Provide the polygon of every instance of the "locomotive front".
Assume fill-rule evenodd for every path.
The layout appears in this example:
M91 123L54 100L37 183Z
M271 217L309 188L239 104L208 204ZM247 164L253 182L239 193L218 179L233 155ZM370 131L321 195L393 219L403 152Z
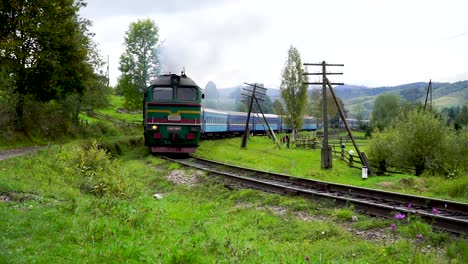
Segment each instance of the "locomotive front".
M193 153L198 146L201 130L201 103L202 95L200 87L197 86L195 82L184 74L181 75L172 74L168 75L162 75L152 82L145 92L143 109L145 145L150 147L152 153Z

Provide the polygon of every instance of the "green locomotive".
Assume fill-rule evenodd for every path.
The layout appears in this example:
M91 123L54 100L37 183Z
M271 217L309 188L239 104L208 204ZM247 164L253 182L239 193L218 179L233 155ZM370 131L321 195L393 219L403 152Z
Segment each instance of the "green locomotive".
M155 79L145 91L143 108L144 132L145 145L148 146L153 153L193 153L198 146L201 130L201 99L204 97L199 86L191 79L182 73L181 75L172 74L162 75Z

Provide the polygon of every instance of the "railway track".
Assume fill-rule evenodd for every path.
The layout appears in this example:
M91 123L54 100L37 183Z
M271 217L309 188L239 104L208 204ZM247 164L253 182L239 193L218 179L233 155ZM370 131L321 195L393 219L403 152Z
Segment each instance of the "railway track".
M260 190L289 195L295 195L307 197L325 197L342 204L353 204L356 209L367 214L393 218L397 214L408 216L417 216L433 225L436 229L468 236L468 204L451 201L378 190L301 178L289 175L255 170L199 158L192 157L188 159L177 159L163 156L167 160L209 172Z

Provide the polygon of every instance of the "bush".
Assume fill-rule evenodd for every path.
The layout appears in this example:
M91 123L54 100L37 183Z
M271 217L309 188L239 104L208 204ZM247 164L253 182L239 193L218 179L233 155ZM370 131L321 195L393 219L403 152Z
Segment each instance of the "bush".
M430 174L453 176L460 174L467 168L468 158L467 146L468 142L468 136L466 131L460 131L457 135L454 130L446 126L444 122L439 118L435 117L433 113L414 110L404 116L400 116L394 127L388 128L381 134L375 134L370 143L370 147L369 158L372 164L382 170L391 163L397 168L412 167L416 175L420 175L424 172Z
M104 149L100 148L99 144L95 140L91 144L78 147L74 150L73 155L68 155L65 159L71 172L76 176L81 190L87 193L91 193L99 197L106 196L125 197L129 197L132 195L132 191L125 177L120 172L120 166L118 161L112 159L110 155Z

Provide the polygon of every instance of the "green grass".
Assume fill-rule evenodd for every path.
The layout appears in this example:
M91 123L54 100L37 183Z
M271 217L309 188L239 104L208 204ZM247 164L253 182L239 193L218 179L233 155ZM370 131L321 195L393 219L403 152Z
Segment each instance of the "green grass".
M149 155L143 146L126 147L116 166L133 190L131 197L126 198L112 195L96 196L79 187L83 177L71 171L69 160L79 144L75 143L62 146L49 147L35 155L0 161L0 194L15 197L13 202L0 202L0 235L0 262L15 263L146 263L306 263L306 258L312 263L407 263L440 263L449 259L461 263L466 260L466 241L457 239L449 243L439 238L441 249L422 255L408 230L408 238L392 243L365 240L346 230L342 223L349 222L349 216L354 214L352 208L337 209L330 207L330 201L311 201L301 198L287 197L250 190L229 190L212 178L199 175L199 182L196 186L179 185L169 182L166 178L171 169L183 169L165 161ZM367 228L383 225L381 221L373 225L364 216L359 216L359 221ZM296 211L310 216L310 220L303 220L297 216ZM163 199L152 198L155 193L163 194ZM274 208L284 208L281 214ZM429 240L422 245L434 245ZM423 225L418 230L428 231Z
M372 176L365 180L361 180L361 170L347 166L346 162L341 160L337 157L333 157L332 168L325 170L321 169L321 149L312 150L299 148L286 148L278 149L272 141L264 136L250 137L247 149L240 149L241 138L232 138L220 140L208 140L202 141L200 146L197 150L196 155L205 158L253 168L319 180L379 189L446 199L468 202L468 175L455 179L446 179L442 177L430 176L418 177L406 174L395 174L391 176ZM347 143L346 150L355 149ZM360 150L366 152L366 144Z
M98 112L102 114L105 114L114 118L128 122L137 122L141 123L142 119L142 115L141 112L129 113L121 113L116 110L119 108L123 108L124 104L124 98L120 96L115 96L113 95L109 97L110 106L104 109L100 109L96 110Z

